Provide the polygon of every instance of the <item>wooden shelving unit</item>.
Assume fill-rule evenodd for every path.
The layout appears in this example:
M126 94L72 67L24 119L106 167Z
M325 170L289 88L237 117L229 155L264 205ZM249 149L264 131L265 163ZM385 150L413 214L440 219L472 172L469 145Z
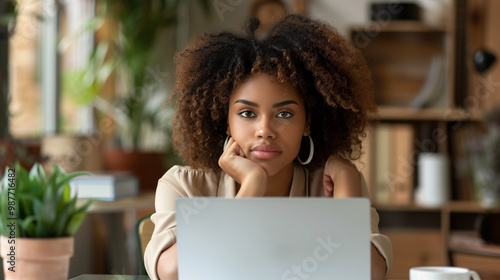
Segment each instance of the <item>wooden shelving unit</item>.
M500 209L486 209L473 201L471 176L458 179L456 166L465 155L460 153L470 127L475 128L481 123L484 111L496 99L492 98L490 103L472 98L475 93L473 85L478 81L466 56L471 47L479 44L470 42L474 30L463 31L471 25L473 13L467 9L479 0L452 0L453 5L448 23L440 28L427 26L417 21L374 22L351 28L351 40L365 56L372 71L375 88L375 98L378 105L378 112L370 116L374 124L364 144L367 148L361 161L362 171L368 184L374 206L380 214L380 231L392 239L394 252L394 266L390 279L408 279L410 267L429 265L448 265L447 246L450 233L456 230L474 230L474 219L479 215L491 212L500 212ZM440 207L430 208L422 207L415 202L413 193L418 185L418 155L424 152L439 153L447 156L450 161L450 201ZM442 58L445 68L441 74L444 82L435 95L422 106L415 109L411 104L417 97L430 77L431 65L436 56ZM381 172L388 172L394 178L382 185ZM391 194L378 195L381 190L390 190ZM500 20L490 21L490 30L492 22L499 24ZM393 135L405 136L400 139ZM424 142L430 145L417 145Z

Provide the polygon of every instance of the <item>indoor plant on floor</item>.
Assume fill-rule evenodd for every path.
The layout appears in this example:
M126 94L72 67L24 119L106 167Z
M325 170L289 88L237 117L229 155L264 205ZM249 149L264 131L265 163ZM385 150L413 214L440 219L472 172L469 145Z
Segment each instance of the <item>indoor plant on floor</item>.
M52 171L47 174L39 163L35 164L29 172L18 163L12 168L6 168L3 179L0 183L0 212L1 254L3 263L5 280L21 279L26 280L49 280L68 279L69 260L73 254L74 234L80 226L92 201L90 200L81 205L77 205L77 196L71 196L69 181L77 176L88 173L67 173L58 165L53 166Z
M177 25L180 20L188 20L179 16L179 8L195 5L209 15L210 2L206 0L187 1L179 0L152 0L134 1L107 0L98 2L97 13L112 31L98 43L97 48L102 47L107 50L106 62L102 65L112 65L112 76L115 80L114 99L111 106L98 106L99 110L103 111L106 116L112 119L115 127L112 144L104 149L104 162L109 171L128 171L140 178L141 190L155 191L158 180L173 162L173 147L170 140L170 125L173 114L171 107L162 106L168 101L169 87L165 81L174 64L172 60L176 47ZM94 56L90 59L96 59L100 56Z

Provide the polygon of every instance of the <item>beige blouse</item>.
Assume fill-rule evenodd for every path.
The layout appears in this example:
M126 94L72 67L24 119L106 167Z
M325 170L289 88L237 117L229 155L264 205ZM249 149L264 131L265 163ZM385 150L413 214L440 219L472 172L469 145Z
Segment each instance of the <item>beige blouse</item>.
M231 177L222 171L218 171L195 169L189 167L175 166L168 170L159 181L156 192L155 204L156 212L150 217L155 225L152 238L146 248L144 257L145 267L151 280L159 279L156 268L160 253L176 243L175 200L180 197L210 196L231 198L236 196L236 183ZM290 197L324 197L323 182L323 169L319 169L311 173L304 167L297 164L294 168ZM376 211L372 206L371 211L371 242L386 260L387 269L386 280L390 272L393 258L391 242L387 237L379 233L378 225L379 217ZM369 197L367 187L362 176L362 193L364 197Z

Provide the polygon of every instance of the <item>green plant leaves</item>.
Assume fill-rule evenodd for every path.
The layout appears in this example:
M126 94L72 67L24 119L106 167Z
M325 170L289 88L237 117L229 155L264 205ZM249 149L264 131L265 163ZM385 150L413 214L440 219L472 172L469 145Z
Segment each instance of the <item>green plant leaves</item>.
M77 230L80 226L84 219L86 215L86 213L90 205L93 201L92 200L88 200L85 204L76 210L69 220L66 229L66 235L71 236L75 234Z
M116 60L106 58L109 51L109 44L106 42L100 42L93 51L86 66L80 69L69 69L62 74L62 83L63 93L79 106L89 105L98 95L104 84L115 70L117 62Z
M24 232L23 236L36 236L36 217L32 215L27 217L19 223L21 223L21 228L25 229L24 230Z
M68 232L67 228L68 222L71 217L71 213L75 213L76 203L77 201L75 196L74 198L69 201L69 203L66 203L61 211L58 211L59 215L55 225L56 236L57 235L59 236L66 235L64 234L71 236L74 234L66 234Z
M6 185L7 187L9 182L8 179L8 169L6 168L1 182L0 195L0 213L2 213L0 219L0 234L7 236L9 235L9 229L7 228L8 222L7 218L8 200L8 191Z
M0 219L2 223L0 226L0 233L3 235L10 235L10 230L6 226L12 217L7 210L10 202L15 198L16 237L47 238L56 237L71 236L75 234L83 221L90 205L94 200L87 201L81 206L77 208L77 199L76 195L72 197L70 188L69 181L74 178L81 175L89 175L86 172L66 173L60 166L54 165L50 173L46 174L43 168L39 163L35 164L29 172L17 163L15 166L15 192L7 189L10 183L9 178L14 178L13 176L9 177L7 171L1 181L0 196ZM12 206L13 202L9 205Z

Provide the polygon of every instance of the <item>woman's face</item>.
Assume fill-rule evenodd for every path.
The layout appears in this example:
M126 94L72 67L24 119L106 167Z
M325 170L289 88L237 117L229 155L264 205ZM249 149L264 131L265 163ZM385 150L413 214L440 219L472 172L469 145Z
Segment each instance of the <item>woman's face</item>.
M302 98L294 88L285 86L272 82L270 76L265 74L261 74L256 76L252 76L231 94L230 99L228 121L229 125L228 134L232 136L236 143L240 146L245 157L257 163L264 168L269 176L273 176L285 167L293 165L293 161L300 149L302 136L309 136L309 130L306 124L306 115L304 102Z

